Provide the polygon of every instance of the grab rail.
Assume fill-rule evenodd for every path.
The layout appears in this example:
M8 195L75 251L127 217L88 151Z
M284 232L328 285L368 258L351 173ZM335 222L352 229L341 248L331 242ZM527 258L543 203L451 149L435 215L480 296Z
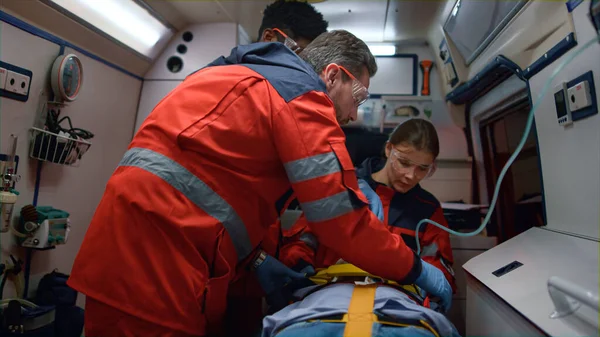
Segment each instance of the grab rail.
M555 311L550 316L550 318L559 318L569 315L574 312L580 307L582 303L598 311L599 311L599 301L598 294L585 289L578 285L556 276L553 276L548 279L547 285L549 294L555 306Z

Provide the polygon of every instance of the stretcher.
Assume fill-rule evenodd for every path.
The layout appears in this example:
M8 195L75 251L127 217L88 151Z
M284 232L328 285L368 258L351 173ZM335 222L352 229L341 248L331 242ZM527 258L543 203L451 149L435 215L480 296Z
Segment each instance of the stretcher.
M324 269L320 269L309 279L316 284L323 286L334 283L354 283L355 286L347 313L339 317L318 319L322 322L339 323L345 323L344 337L371 337L373 324L378 323L384 325L402 327L414 327L424 329L439 337L439 333L427 322L423 320L415 321L400 320L392 317L385 317L373 311L376 290L378 286L389 286L401 291L406 294L417 303L431 309L431 300L428 295L423 297L419 288L414 285L401 285L396 282L384 279L371 274L351 264L336 264Z

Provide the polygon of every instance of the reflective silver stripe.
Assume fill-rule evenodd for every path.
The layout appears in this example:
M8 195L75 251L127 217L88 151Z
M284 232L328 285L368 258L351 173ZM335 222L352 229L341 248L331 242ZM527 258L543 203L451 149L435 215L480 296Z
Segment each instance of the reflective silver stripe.
M311 222L317 222L329 220L343 215L352 212L354 209L349 196L350 191L343 191L343 192L321 199L306 203L302 203L301 206L305 214L307 220Z
M299 240L303 242L310 248L314 251L316 251L318 247L318 243L317 239L313 234L309 233L304 233L300 236Z
M252 250L252 245L246 228L243 222L234 209L220 196L201 180L185 168L179 164L167 157L151 150L140 148L133 148L128 150L119 164L119 166L132 166L140 168L159 177L168 183L180 192L202 210L222 223L232 240L238 255L238 260L245 258Z
M335 173L340 171L340 165L334 152L329 152L327 153L321 154L289 162L284 165L290 183L295 183L320 177Z
M436 256L438 251L438 247L436 243L431 244L422 248L421 255L422 257L429 256Z

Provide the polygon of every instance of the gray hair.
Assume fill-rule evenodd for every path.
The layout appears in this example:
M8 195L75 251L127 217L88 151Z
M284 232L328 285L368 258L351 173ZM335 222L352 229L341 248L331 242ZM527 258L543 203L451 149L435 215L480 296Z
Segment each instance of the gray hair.
M373 77L377 71L377 65L374 57L365 43L354 35L347 31L343 30L335 30L323 33L315 39L300 53L300 57L312 66L315 71L319 74L331 63L335 63L342 66L356 76L360 76L363 66L367 68L369 77Z

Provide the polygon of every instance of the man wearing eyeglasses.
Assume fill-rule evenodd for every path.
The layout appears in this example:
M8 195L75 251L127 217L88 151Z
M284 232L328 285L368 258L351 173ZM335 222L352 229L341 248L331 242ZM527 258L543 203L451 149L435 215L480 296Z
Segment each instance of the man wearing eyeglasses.
M398 236L389 232L369 209L367 200L359 188L353 165L344 144L344 134L339 125L356 118L358 106L366 99L370 79L377 70L375 60L365 43L346 31L334 31L321 34L297 56L282 43L260 43L235 47L227 58L220 58L190 76L158 104L140 128L107 185L105 193L94 215L72 269L69 285L86 295L86 336L203 336L219 333L223 328L228 288L238 275L237 268L246 265L255 273L267 296L291 281L304 278L304 274L292 272L280 262L258 249L267 229L281 213L280 200L284 199L292 188L317 239L335 251L345 260L370 273L406 284L414 283L429 293L443 298L448 306L452 290L440 270L436 275Z

